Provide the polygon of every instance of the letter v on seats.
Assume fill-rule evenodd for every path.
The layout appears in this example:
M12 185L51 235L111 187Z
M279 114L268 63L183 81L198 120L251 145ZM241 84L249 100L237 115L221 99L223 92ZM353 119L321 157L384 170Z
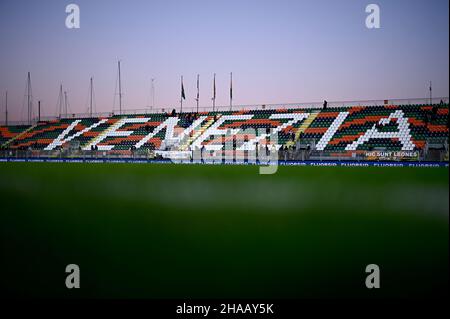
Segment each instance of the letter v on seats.
M62 145L87 132L106 122L108 120L106 119L101 119L100 121L78 132L73 135L68 136L69 132L70 132L83 120L76 120L69 125L60 135L47 146L44 150L52 150L57 147Z

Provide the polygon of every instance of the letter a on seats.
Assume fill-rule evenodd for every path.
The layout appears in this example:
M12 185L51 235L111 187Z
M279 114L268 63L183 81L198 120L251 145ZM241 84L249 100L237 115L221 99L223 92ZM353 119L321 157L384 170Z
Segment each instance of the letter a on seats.
M401 142L403 151L413 151L415 146L411 140L408 118L404 117L403 110L398 110L393 113L387 118L383 118L377 123L383 125L389 124L392 119L397 119L398 129L400 129L396 132L381 132L377 130L375 123L372 128L367 131L355 141L347 146L344 150L351 151L356 150L358 146L362 145L367 142L371 139L376 139L397 138Z

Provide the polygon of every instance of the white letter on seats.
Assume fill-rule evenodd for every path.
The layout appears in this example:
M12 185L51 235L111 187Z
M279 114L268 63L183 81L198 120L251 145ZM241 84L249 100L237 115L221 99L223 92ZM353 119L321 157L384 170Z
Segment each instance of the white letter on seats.
M201 148L203 143L208 137L217 135L222 136L226 135L229 131L230 136L235 135L240 129L218 129L225 121L230 120L246 120L251 119L254 115L225 115L221 117L206 130L192 145L192 149L195 149L196 147ZM221 144L209 145L210 144L205 145L205 150L209 151L220 150L224 147L222 143Z
M329 142L333 137L334 135L346 118L348 116L349 112L340 112L328 129L319 141L317 145L316 149L321 151L325 149Z
M43 150L53 150L53 149L66 143L77 137L106 122L107 120L108 119L103 119L98 122L82 130L71 136L69 136L65 139L64 139L68 133L76 127L81 121L82 120L77 120L73 122L54 140Z
M351 144L347 145L348 146L344 149L348 151L356 150L358 146L362 145L372 139L398 138L402 145L402 151L413 151L415 146L411 140L408 118L404 117L403 110L398 110L393 113L387 118L383 118L377 123L383 125L389 124L392 119L396 118L399 130L398 132L379 132L375 123L372 128L367 131L355 141Z
M151 118L122 118L98 136L90 143L85 146L82 150L90 150L90 146L95 146L101 142L108 137L126 137L132 134L134 131L118 131L122 126L128 123L143 123L148 122ZM98 145L98 149L102 151L108 151L114 148L115 145Z
M256 143L258 143L262 140L266 140L269 137L277 135L281 131L289 126L294 125L294 124L307 118L311 114L307 113L278 113L270 115L269 119L291 119L288 121L278 126L274 129L271 129L269 134L264 133L242 144L237 150L255 150L256 146ZM278 142L278 138L276 137L276 143L273 143L277 150L282 146Z

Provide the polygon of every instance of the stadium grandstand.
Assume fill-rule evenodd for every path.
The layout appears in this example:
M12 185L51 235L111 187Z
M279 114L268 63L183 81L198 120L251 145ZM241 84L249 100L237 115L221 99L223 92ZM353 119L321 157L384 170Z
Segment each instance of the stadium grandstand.
M447 97L428 103L424 100L402 101L391 101L356 103L332 103L322 106L305 104L268 106L236 107L237 111L193 112L177 113L174 109L170 112L163 110L149 114L114 114L94 116L78 115L62 118L37 120L29 125L0 126L1 158L64 157L71 158L84 157L162 159L175 159L189 161L196 159L218 161L231 159L235 161L248 161L251 157L263 154L276 153L276 159L283 161L332 160L365 160L448 161L449 106Z
M418 314L423 308L424 318L434 318L448 311L450 245L449 136L449 0L398 0L361 1L307 0L137 1L109 0L56 1L0 0L0 259L0 287L5 313L29 312L34 317L47 306L57 317L79 311L81 316L109 310L132 318L134 312L153 318L302 318L310 310L314 317L335 317L341 310L346 319L353 311L359 319L367 314Z

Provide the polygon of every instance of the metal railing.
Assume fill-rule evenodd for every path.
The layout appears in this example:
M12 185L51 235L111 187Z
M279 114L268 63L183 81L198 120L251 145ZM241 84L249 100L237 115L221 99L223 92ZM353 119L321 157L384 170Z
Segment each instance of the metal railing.
M32 158L37 159L42 158L65 159L145 159L147 160L159 158L160 151L150 151L146 150L128 151L127 154L115 151L77 150L62 149L50 151L36 150L30 148L25 150L13 149L4 149L0 150L0 158L6 158L27 159ZM365 156L362 154L349 154L346 152L339 152L319 151L310 149L304 150L290 148L284 151L279 149L278 156L279 161L355 161L397 161L435 161L437 162L448 161L448 149L439 150L434 157L428 157L425 151L420 151L417 157L404 158L400 157L396 157L388 158L384 157L376 158ZM217 161L225 157L219 154L215 158ZM236 156L237 161L245 159L245 154L244 157L240 156ZM205 159L210 157L205 155Z
M366 100L332 101L327 101L327 108L342 108L360 106L373 107L371 106L394 105L423 105L438 104L442 101L443 103L448 105L449 101L449 97L437 97L432 99L428 98L390 99L382 100ZM39 121L55 121L61 119L101 118L124 115L153 114L170 113L174 109L179 112L178 106L170 106L162 108L150 108L152 107L133 109L126 109L119 113L118 111L90 113L75 113L59 116L41 116ZM233 105L230 110L230 105L224 106L217 106L213 109L216 112L241 111L256 110L295 109L323 109L323 102L303 102L301 103L258 104L238 105ZM193 113L197 112L197 106L183 106L183 113ZM29 125L28 121L8 121L8 126L19 125ZM212 112L213 106L203 106L198 108L198 112ZM39 118L34 118L31 124L36 124Z

